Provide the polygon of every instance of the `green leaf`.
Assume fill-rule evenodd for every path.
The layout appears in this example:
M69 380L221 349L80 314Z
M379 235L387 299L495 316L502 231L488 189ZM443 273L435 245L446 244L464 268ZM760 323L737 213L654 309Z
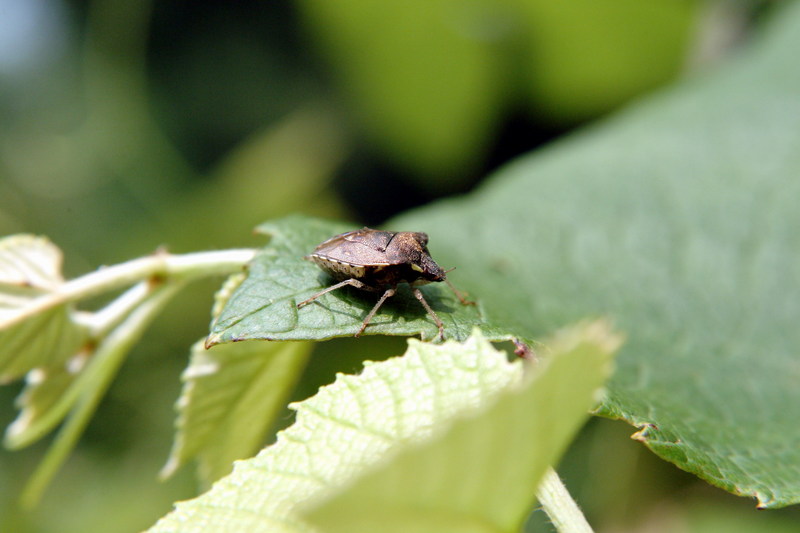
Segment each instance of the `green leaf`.
M76 353L86 338L86 329L74 321L71 308L64 305L45 311L0 332L0 382L19 378L31 369L42 367L58 367ZM57 289L63 282L60 271L62 259L60 250L45 238L28 235L16 235L0 239L0 321L12 318L31 301Z
M314 531L299 515L311 505L331 519L330 527L338 528L343 515L334 509L337 500L355 525L363 516L391 518L395 511L386 497L409 503L420 497L428 507L442 513L458 513L453 523L473 524L476 517L491 517L492 523L519 525L532 501L540 470L558 457L582 421L608 371L609 354L617 341L603 329L581 328L554 342L552 352L532 380L523 379L521 362L509 363L505 354L497 351L477 332L462 345L450 341L438 346L410 339L407 354L381 363L367 363L359 376L338 376L336 382L297 406L297 423L278 435L278 442L252 459L236 463L233 473L197 499L177 504L177 509L158 522L150 532L239 531L301 532ZM399 485L369 492L379 472L390 472ZM421 472L433 485L414 482L412 474ZM356 513L348 509L360 500L361 506ZM501 488L483 479L506 483ZM413 521L414 517L404 514L401 519ZM470 458L480 453L480 462Z
M213 324L207 345L249 339L288 340L321 340L341 336L352 336L358 331L365 316L377 301L377 294L347 287L330 293L298 310L295 305L334 283L332 279L311 262L303 260L320 242L354 227L300 216L293 216L260 226L258 230L271 236L270 242L251 263L247 279L238 286ZM405 286L401 286L397 294L385 303L363 334L403 335L421 335L423 339L436 337L438 329L425 310ZM508 333L485 322L480 305L463 305L448 287L427 285L420 290L444 323L446 339L466 339L474 326L480 326L491 339L509 339Z
M40 438L61 421L68 409L64 408L59 409L59 404L63 399L65 393L75 381L80 373L84 368L91 354L86 352L78 354L65 364L44 369L39 368L29 371L26 377L26 385L22 392L17 398L15 403L20 411L16 419L7 427L5 445L10 448L17 448L27 445ZM48 423L45 419L58 409L61 413ZM45 426L44 430L33 430Z
M392 229L412 228L429 233L432 253L444 264L458 266L459 283L483 303L486 321L515 327L530 338L585 316L607 315L629 336L602 412L646 429L638 436L658 455L728 491L757 498L761 507L778 507L800 502L800 371L798 365L800 338L800 214L800 135L800 64L795 55L800 46L800 3L786 3L775 14L769 34L758 39L737 60L709 76L692 79L585 132L556 143L507 167L472 196L435 205L392 221Z
M311 343L250 341L216 346L206 350L200 341L193 346L190 363L183 375L184 387L177 405L179 414L175 442L169 459L162 472L162 476L169 476L184 463L195 457L199 458L201 479L208 484L229 473L234 460L252 456L263 444L264 438L304 368L312 347Z
M308 519L322 531L337 533L405 532L434 533L442 532L520 531L534 500L534 492L547 468L556 462L599 398L598 392L610 373L611 356L620 344L601 322L563 332L551 345L552 355L527 383L516 389L507 391L478 415L458 420L444 433L420 445L405 448L396 457L360 478L345 490L333 492L333 496L312 507Z

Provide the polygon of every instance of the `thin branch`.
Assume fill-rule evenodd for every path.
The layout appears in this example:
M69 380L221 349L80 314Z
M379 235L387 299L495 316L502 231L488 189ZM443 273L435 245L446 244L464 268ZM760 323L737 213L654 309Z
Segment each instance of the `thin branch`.
M90 339L101 339L112 329L118 325L130 312L147 299L156 287L152 282L144 281L138 283L119 296L103 308L93 313L86 313L76 314L75 318L88 328Z
M255 249L234 249L220 251L202 252L180 255L174 255L162 252L109 267L103 267L93 272L67 282L54 291L33 300L19 309L16 314L0 322L0 330L16 325L30 317L63 304L91 297L138 282L158 277L166 277L183 280L189 280L207 276L230 274L240 269L255 256Z

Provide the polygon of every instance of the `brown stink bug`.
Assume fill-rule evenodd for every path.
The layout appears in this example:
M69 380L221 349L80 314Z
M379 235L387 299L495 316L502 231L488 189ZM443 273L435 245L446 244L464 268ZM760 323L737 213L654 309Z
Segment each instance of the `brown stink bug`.
M304 301L297 304L297 308L301 308L327 293L347 285L373 292L385 291L362 323L355 335L357 337L363 332L375 314L387 299L395 294L399 283L408 283L415 295L439 328L438 338L443 340L444 330L443 323L427 302L418 287L431 282L446 282L463 304L474 304L465 299L446 279L446 274L431 257L427 249L428 237L426 233L380 231L364 227L360 230L343 233L321 243L306 259L313 261L324 271L339 282L323 290Z

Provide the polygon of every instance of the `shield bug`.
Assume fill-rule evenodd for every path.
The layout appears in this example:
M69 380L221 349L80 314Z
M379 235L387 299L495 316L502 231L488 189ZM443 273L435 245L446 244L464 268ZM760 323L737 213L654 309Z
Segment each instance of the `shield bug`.
M428 234L417 232L392 232L366 228L344 233L333 237L318 245L310 255L305 258L313 262L338 282L296 305L301 308L327 293L347 285L371 292L384 292L365 318L355 336L359 336L385 301L396 293L398 284L407 283L416 297L436 324L439 330L438 338L443 340L444 332L443 323L425 299L418 287L431 282L446 282L463 304L475 304L465 299L446 278L446 274L431 257L427 248Z

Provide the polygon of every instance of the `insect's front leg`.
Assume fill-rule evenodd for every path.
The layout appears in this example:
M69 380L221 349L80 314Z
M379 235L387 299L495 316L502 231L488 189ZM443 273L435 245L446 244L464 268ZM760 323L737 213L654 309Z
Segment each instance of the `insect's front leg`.
M436 324L438 328L439 332L437 337L439 341L444 341L444 327L442 322L438 316L433 310L425 299L423 294L418 288L414 288L413 291L414 296L418 299L432 318Z
M384 293L363 321L361 326L359 330L355 335L355 337L359 337L363 332L375 314L387 299L395 294L396 290L395 288L388 288Z
M327 293L340 288L346 285L350 285L359 289L371 291L376 291L376 289L363 283L356 279L351 278L330 286L309 298L295 305L298 309L312 302L321 296Z

